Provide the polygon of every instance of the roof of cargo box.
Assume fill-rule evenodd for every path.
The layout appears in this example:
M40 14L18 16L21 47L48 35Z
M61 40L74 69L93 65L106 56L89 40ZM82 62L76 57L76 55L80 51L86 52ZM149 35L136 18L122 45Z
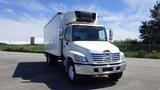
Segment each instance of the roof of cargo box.
M57 12L49 21L44 27L46 27L57 15L61 15L65 13L61 12Z

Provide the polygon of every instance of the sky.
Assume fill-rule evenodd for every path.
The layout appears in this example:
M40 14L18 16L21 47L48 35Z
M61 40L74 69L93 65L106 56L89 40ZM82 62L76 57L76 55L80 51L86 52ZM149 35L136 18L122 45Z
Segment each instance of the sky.
M113 39L116 40L135 39L139 39L139 28L141 24L141 21L149 20L150 18L150 13L149 9L153 8L153 5L157 2L155 1L160 1L160 0L0 0L0 40L15 41L29 41L30 37L33 36L38 37L41 42L43 39L43 28L48 21L58 12L65 12L77 10L82 10L86 11L95 12L98 14L99 18L99 23L113 30L114 35Z

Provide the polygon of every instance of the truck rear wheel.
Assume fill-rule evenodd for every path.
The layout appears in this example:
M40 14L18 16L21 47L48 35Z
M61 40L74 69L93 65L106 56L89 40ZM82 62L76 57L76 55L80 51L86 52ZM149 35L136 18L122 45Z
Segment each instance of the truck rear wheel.
M123 72L119 72L121 73L117 73L109 74L108 77L113 80L117 80L121 78L123 74Z
M52 63L51 64L52 59L51 61L51 55L48 54L47 57L47 64L51 65Z
M57 63L57 58L55 56L48 54L47 57L47 64L52 65L53 65Z

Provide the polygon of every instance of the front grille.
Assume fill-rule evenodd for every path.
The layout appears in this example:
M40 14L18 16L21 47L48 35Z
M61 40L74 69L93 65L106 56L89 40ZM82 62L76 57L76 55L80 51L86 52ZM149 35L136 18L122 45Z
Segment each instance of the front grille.
M92 57L93 61L98 62L102 62L111 61L112 62L120 60L120 53L115 53L105 54L107 55L111 58L108 58L107 61L105 57L107 57L103 54L98 54L92 53Z
M115 61L120 60L120 53L112 53L111 58L114 62Z

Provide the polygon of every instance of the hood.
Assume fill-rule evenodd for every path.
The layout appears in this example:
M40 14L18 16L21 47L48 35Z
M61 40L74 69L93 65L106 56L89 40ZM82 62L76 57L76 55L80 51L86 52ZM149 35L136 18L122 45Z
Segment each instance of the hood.
M73 43L76 45L86 49L93 53L101 53L105 50L109 50L111 53L115 53L120 52L119 48L112 44L108 42L104 41L74 41Z

